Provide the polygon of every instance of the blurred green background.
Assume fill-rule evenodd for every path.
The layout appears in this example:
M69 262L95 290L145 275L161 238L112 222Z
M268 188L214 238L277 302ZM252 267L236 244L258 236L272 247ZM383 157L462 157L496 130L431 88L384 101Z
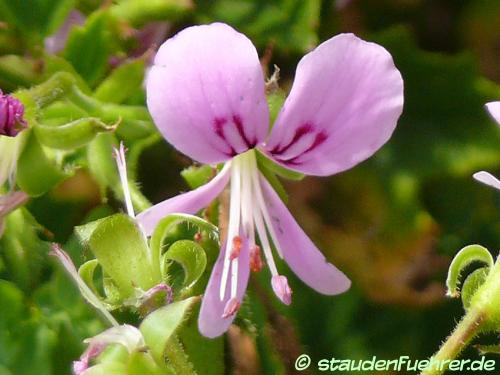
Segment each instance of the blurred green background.
M307 288L282 264L277 265L288 277L294 293L291 307L283 307L272 295L266 274L254 278L236 327L225 337L227 374L292 374L296 356L307 352L315 362L323 358L397 358L404 354L415 360L431 356L464 313L460 301L445 298L444 282L451 257L466 244L478 243L490 249L496 258L500 242L500 193L472 180L473 172L484 169L500 176L500 131L484 110L484 103L500 98L500 2L495 0L361 0L343 1L321 0L255 0L181 2L184 10L167 13L160 20L157 14L144 14L138 19L124 16L130 27L142 28L151 21L165 22L163 40L188 25L218 21L226 22L248 35L258 48L263 64L271 75L275 63L281 70L280 87L290 89L296 65L302 55L319 43L340 32L351 32L388 48L405 81L405 109L392 139L372 158L347 172L327 178L308 177L301 182L286 182L290 208L301 225L329 259L352 279L353 289L338 297L324 297ZM103 325L47 253L47 247L35 240L40 234L34 223L31 232L23 232L23 242L18 247L27 266L16 266L7 252L0 252L0 375L29 375L69 374L70 362L82 354L82 339L102 331ZM26 0L18 1L0 0L0 87L6 92L36 83L43 69L41 48L44 38L57 30L69 9L77 8L86 16L100 7L112 7L122 2ZM72 229L97 209L108 213L118 209L121 203L111 200L102 205L101 191L84 168L69 179L27 205L30 212L43 227L42 237L65 244L80 263L85 257L74 244ZM188 188L179 173L191 163L162 140L145 149L139 160L137 179L145 196L155 203ZM102 39L92 39L89 61L101 67L95 71L66 49L64 56L93 88L114 68L115 60L149 48L144 38L131 41L115 30L106 30ZM143 104L144 93L139 91L125 101ZM16 72L6 66L5 61L15 58L20 61ZM462 357L479 359L476 349L470 347ZM495 337L480 337L480 343L492 343Z

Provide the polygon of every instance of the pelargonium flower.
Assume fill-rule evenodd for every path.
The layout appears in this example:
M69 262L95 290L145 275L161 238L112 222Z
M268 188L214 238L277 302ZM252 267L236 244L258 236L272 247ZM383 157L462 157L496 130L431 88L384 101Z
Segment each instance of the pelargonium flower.
M26 122L23 117L24 115L24 107L22 103L17 99L10 95L4 95L0 89L0 136L4 135L5 136L14 137L22 130L27 126Z
M334 295L346 291L350 285L350 280L327 260L302 230L257 166L255 148L279 165L308 175L327 176L349 169L372 155L390 138L403 108L403 81L389 53L382 46L364 41L352 34L341 34L326 41L302 58L298 65L293 86L273 127L269 127L269 113L265 93L265 83L257 52L249 39L229 26L221 23L189 27L164 43L159 49L147 81L147 103L155 124L168 142L181 152L200 163L212 164L225 163L221 171L206 185L162 202L140 214L137 218L149 235L162 217L174 212L195 213L208 205L230 182L230 200L228 232L204 294L198 322L201 333L208 337L216 337L226 331L239 308L247 286L250 270L257 271L262 267L261 248L270 271L272 288L282 302L290 304L292 292L285 276L279 274L273 256L271 244L299 278L321 294Z
M500 180L488 172L484 171L478 171L473 176L476 180L500 190ZM500 124L500 101L491 102L486 104L486 107L490 114L492 118L496 121L499 126Z

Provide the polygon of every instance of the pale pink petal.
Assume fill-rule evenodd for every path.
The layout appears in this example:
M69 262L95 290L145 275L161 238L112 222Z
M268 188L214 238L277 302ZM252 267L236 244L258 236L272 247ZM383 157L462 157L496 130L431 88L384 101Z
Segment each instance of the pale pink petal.
M249 257L248 240L245 239L240 253L238 257L239 266L237 291L235 300L230 297L231 292L230 281L226 285L225 297L221 302L220 297L220 290L222 273L224 262L225 246L222 246L218 259L214 266L204 294L200 310L198 322L199 331L206 337L213 338L222 335L230 326L234 318L241 303L247 287L250 272L249 265Z
M500 101L494 101L496 102L491 102L486 104L486 107L490 114L496 122L500 125Z
M265 179L261 176L261 184L263 191L264 198L267 204L266 208L269 212L278 244L274 244L280 249L284 259L295 274L305 283L312 288L321 293L328 295L338 294L346 291L350 286L350 280L340 271L326 260L322 253L320 252L309 238L302 230L277 194Z
M394 65L391 55L381 46L364 41L352 34L341 34L323 43L303 58L298 65L292 89L278 117L266 146L269 155L286 167L314 175L330 175L350 168L369 157L389 139L395 127L403 107L403 81L400 73Z
M474 173L473 178L482 183L500 190L500 180L496 178L496 177L489 173L484 171L482 171Z
M184 154L202 163L216 163L221 162L258 144L264 140L268 129L268 109L265 97L265 83L257 52L249 39L229 26L221 23L189 27L164 43L159 50L147 79L147 97L148 107L156 125L167 141Z
M158 222L169 214L178 213L194 214L209 205L222 191L229 181L230 173L230 163L227 163L221 171L208 183L194 190L181 194L157 204L151 207L137 215L137 219L146 235L150 235L154 230Z

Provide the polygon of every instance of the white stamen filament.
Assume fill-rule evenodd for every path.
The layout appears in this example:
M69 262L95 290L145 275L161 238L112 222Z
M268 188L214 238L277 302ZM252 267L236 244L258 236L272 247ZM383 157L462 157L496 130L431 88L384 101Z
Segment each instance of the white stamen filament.
M135 214L130 193L128 182L126 163L125 154L125 148L122 141L118 149L114 148L114 153L119 173L121 183L128 215L135 219Z
M273 276L278 275L278 273L273 257L272 252L267 235L266 229L263 221L260 208L258 208L254 213L255 227L256 227L266 260L269 267L270 271Z
M260 184L259 173L255 158L253 160L253 165L251 169L254 190L257 201L258 207L259 207L268 230L272 240L279 255L283 259L279 244L273 225L271 218L267 209Z
M233 238L240 235L240 226L241 184L241 171L238 158L235 158L232 163L231 169L230 204L229 226L227 236L223 269L221 278L220 293L220 300L224 301L229 270L229 269L232 264L232 281L231 290L231 294L236 293L237 283L233 282L233 280L237 280L237 276L238 262L236 258L230 262L230 255L233 244Z

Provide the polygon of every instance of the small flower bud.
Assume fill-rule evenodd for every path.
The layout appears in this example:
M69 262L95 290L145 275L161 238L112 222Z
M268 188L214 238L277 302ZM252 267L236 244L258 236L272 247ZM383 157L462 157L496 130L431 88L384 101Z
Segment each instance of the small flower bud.
M3 135L12 137L16 136L19 132L27 127L27 125L23 117L24 115L24 107L22 103L17 99L9 95L4 95L0 89L0 135Z
M226 304L222 317L224 319L229 317L232 316L237 313L241 306L240 302L235 298L231 298Z
M291 304L292 291L288 284L287 277L280 275L276 275L272 277L271 283L273 290L277 296L284 304L289 305Z

